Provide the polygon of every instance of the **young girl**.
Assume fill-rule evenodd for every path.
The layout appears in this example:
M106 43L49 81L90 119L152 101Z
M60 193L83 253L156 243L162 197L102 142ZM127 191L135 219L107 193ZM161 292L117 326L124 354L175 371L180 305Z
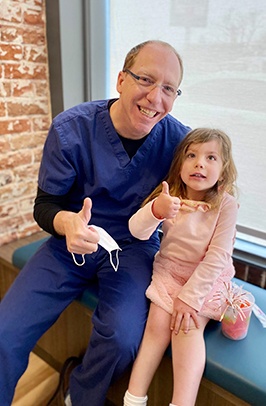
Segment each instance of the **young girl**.
M194 406L205 365L205 347L203 332L210 319L220 320L221 312L219 301L212 301L214 294L223 289L223 282L229 282L234 275L234 268L232 262L232 255L238 206L235 196L236 169L233 161L230 140L226 134L219 130L200 128L192 131L186 136L177 149L167 178L145 201L142 208L129 220L129 227L132 234L142 240L148 239L161 223L163 234L160 250L155 257L152 281L146 292L147 297L152 301L143 340L136 360L134 364L128 388L124 398L124 406L143 406L147 404L147 391L156 370L170 342L172 346L172 354L174 385L171 406Z

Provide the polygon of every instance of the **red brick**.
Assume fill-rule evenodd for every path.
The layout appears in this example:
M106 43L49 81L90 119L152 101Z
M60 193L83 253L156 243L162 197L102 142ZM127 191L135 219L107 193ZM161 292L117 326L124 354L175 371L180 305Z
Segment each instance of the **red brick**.
M35 6L39 6L43 7L43 0L33 0L35 1L31 0L20 0L25 3L29 3L31 5L34 3Z
M47 132L50 127L51 123L51 118L46 116L41 116L43 117L33 118L33 130L34 132L41 131L45 131ZM42 138L44 137L42 134ZM45 136L47 135L46 133Z
M4 77L7 79L46 79L47 81L47 66L35 64L23 61L22 61L21 65L16 63L12 64L8 63L4 65Z
M35 94L35 90L34 85L31 80L18 80L13 84L12 89L13 87L13 96L16 97L22 96L23 97L33 98Z
M35 194L36 193L38 173L39 171L39 162L35 163L35 161L33 164L22 167L14 168L13 171L13 175L17 182L20 183L20 182L24 183L26 180L31 186L33 194ZM32 183L29 182L34 182Z
M17 230L17 224L22 222L22 217L17 215L13 215L9 217L0 217L0 230L7 230L12 233Z
M42 132L36 133L38 132L33 132L34 136L35 149L37 145L37 147L41 152L42 154L43 146L44 144L47 136L47 132Z
M38 25L44 25L44 12L43 8L35 9L30 9L30 8L25 12L23 14L23 18L25 23L30 24L35 26Z
M4 204L0 208L0 218L3 222L3 219L13 216L15 216L17 213L18 209L14 203L12 202ZM4 191L2 200L4 200L4 195L5 191ZM6 200L6 197L5 198Z
M11 201L15 199L19 199L17 203L18 205L22 207L22 206L21 202L24 201L23 208L24 206L24 211L32 211L33 200L34 200L36 192L36 179L34 179L34 181L29 182L23 181L25 182L22 181L18 183L16 181L15 185L16 187L14 191L14 184L9 185L6 189L7 196L10 196ZM23 198L22 200L21 196L27 196L27 199ZM25 210L26 205L27 209Z
M4 230L5 229L14 236L14 232L17 237L23 238L21 237L23 236L30 235L30 234L33 230L38 231L40 230L39 226L38 226L33 218L33 216L32 212L27 214L21 215L19 214L15 216L11 216L10 218L0 219L0 230ZM2 242L4 238L4 236L2 236L2 238L0 236L0 244L2 239Z
M45 23L45 2L41 0L5 0L1 2L1 30L0 35L1 59L0 80L0 149L2 154L0 164L0 182L1 192L0 215L0 245L18 238L22 238L40 230L33 218L33 206L36 193L38 173L43 147L51 121L51 112L50 108Z
M35 147L36 143L35 145L34 134L32 133L27 133L23 134L18 134L12 137L10 141L11 149L13 151L18 151L24 149L29 149Z
M27 150L31 149L32 151L33 156L33 160L36 161L36 157L39 161L40 153L42 153L45 136L41 137L41 135L39 136L34 133L26 133L24 134L18 134L14 136L11 137L9 144L9 153L11 149L12 151Z
M7 60L15 60L13 61L21 60L23 51L21 46L20 45L8 44L2 44L0 48L0 52L1 58L2 61Z
M21 44L34 44L35 46L40 45L44 45L45 43L45 37L44 30L37 27L34 27L34 31L31 26L31 28L25 28L19 27L12 25L8 26L2 27L2 41L5 42Z
M8 115L11 117L18 116L31 115L48 114L48 108L47 103L46 101L42 101L40 100L35 102L26 100L27 101L15 102L11 102L7 103L7 107Z
M6 116L6 103L2 102L0 102L0 116L2 117ZM1 126L1 121L0 124Z
M3 170L5 171L1 171L0 176L0 186L1 188L12 183L13 179L12 172L11 170ZM0 212L1 210L1 205L0 207Z
M19 34L22 31L15 25L6 25L1 27L1 41L10 43L17 42L15 43L19 43L22 42L18 40Z
M20 231L17 233L17 237L18 239L27 237L28 236L41 231L41 229L37 224L33 218L32 221L32 222L27 224L24 229Z
M26 198L21 199L18 204L20 213L25 213L25 214L30 220L32 219L33 207L34 207L35 193L32 195L31 193L31 197L29 194ZM35 187L34 192L36 192L36 188ZM28 216L30 213L30 219L29 216Z
M7 136L6 135L2 135L0 138L0 150L2 154L4 154L8 152L10 152L10 142ZM0 122L0 127L1 125L1 120Z
M7 120L0 120L0 135L8 134L12 134L22 132L27 132L31 130L30 121L27 119L11 119Z
M22 14L21 7L20 5L12 4L9 2L10 4L9 5L7 1L5 2L1 2L1 20L6 21L20 23L22 20Z
M42 30L38 29L38 27L34 27L34 30L30 29L25 30L22 35L23 37L23 43L26 44L34 44L35 46L40 45L44 45L46 41L44 40L46 39L43 28Z
M13 168L20 165L27 165L31 163L32 161L32 153L29 149L29 151L19 151L15 153L11 153L6 155L5 157L1 159L0 164L0 170L4 169L5 170L11 168Z
M19 2L25 4L30 8L35 7L33 6L37 6L39 9L42 5L43 8L43 0L15 0L13 1Z
M37 81L33 84L35 85L35 90L36 96L41 97L47 97L48 101L50 97L50 95L49 82L41 81Z
M27 45L24 49L24 58L26 61L38 63L45 63L47 62L47 58L46 47L44 46L34 46Z
M0 86L0 97L10 97L11 95L11 83L6 81L1 81Z

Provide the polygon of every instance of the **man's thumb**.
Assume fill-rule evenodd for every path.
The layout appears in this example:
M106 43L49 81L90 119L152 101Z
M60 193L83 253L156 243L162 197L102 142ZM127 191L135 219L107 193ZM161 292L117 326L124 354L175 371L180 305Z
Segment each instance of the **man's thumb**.
M167 182L165 181L163 181L162 184L162 193L165 194L169 195L169 186Z
M87 223L90 221L91 215L92 202L90 198L88 198L88 197L84 199L83 206L79 214L83 221Z

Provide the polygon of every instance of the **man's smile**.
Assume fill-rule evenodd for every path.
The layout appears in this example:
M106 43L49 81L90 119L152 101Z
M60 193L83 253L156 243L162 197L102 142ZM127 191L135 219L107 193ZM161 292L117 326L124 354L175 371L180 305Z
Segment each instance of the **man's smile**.
M139 111L146 116L153 118L154 117L158 114L156 111L152 110L139 106Z

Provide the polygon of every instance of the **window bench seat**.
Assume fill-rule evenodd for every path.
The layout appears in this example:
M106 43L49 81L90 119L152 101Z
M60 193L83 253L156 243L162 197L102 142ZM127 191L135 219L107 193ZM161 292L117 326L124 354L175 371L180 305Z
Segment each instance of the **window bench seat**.
M217 406L246 405L259 406L266 405L266 330L252 313L248 335L244 340L234 341L226 338L222 335L220 323L211 321L206 328L205 336L207 357L206 366L197 401L197 406ZM58 371L67 357L84 353L91 331L91 316L97 304L97 286L95 285L85 291L81 297L66 309L55 324L38 342L34 351ZM1 298L20 270L46 238L29 243L14 250L11 263L0 256L0 298ZM149 404L153 406L161 406L170 402L172 379L171 354L168 350L156 374L149 392ZM266 313L266 290L235 278L236 283L252 293L256 300L257 305ZM110 388L108 398L118 406L121 406L121 399L126 388L128 375Z

